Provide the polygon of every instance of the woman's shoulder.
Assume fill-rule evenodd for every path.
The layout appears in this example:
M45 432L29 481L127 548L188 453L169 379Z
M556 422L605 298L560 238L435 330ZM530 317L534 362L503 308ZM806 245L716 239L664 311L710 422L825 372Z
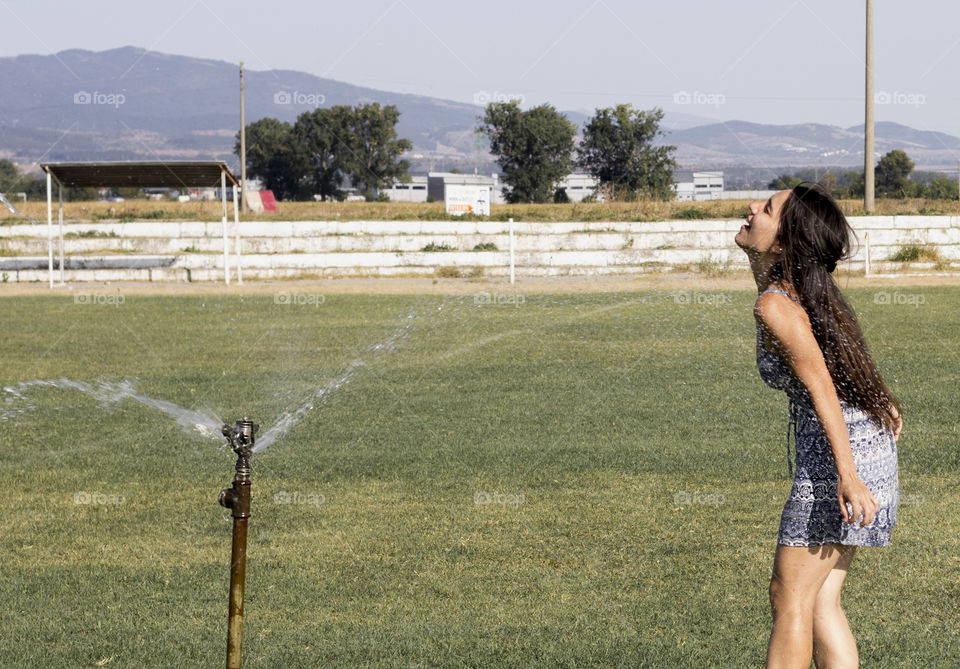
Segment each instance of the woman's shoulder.
M762 291L758 297L758 301L762 299L771 300L779 299L775 297L767 297L773 295L779 295L787 298L798 305L802 306L794 288L779 282L775 282L770 284L767 288Z
M761 292L754 307L754 314L758 324L774 331L779 330L788 325L795 323L798 319L803 322L809 324L809 319L798 298L789 289L772 283L768 288Z
M792 303L802 309L799 298L795 295L794 291L778 284L772 283L758 295L756 305L787 305Z

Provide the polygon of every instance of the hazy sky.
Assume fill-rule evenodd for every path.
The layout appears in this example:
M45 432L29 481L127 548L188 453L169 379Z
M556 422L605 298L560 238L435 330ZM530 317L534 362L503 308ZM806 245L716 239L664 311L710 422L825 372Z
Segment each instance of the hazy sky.
M31 53L48 54L70 48L97 50L133 45L163 52L246 63L248 69L293 69L373 88L422 94L466 102L518 96L526 107L548 101L559 108L587 111L624 102L720 120L739 119L767 123L819 122L847 126L863 122L865 0L635 2L627 0L493 0L467 3L456 0L359 0L352 2L169 0L160 3L102 0L0 0L0 57ZM876 1L875 16L877 118L960 135L960 90L960 4L954 0Z

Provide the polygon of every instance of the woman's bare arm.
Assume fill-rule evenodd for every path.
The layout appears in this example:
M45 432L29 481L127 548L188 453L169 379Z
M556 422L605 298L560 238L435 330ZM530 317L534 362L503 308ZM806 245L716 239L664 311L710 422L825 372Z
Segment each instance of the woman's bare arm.
M863 513L862 526L869 525L878 510L878 504L869 490L858 477L849 441L849 434L833 382L804 310L788 298L775 293L768 293L760 296L755 309L755 317L776 338L776 348L809 392L817 415L833 452L839 478L838 500L845 522L852 522ZM845 502L850 502L853 514L849 517Z

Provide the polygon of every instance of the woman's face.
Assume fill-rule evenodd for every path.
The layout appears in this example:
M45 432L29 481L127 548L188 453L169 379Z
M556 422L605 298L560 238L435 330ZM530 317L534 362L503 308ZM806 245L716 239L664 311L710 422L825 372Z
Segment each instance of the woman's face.
M791 190L784 190L776 193L765 201L755 201L750 203L745 225L741 226L735 238L735 243L747 252L767 253L776 245L779 222L780 212L784 203L790 195Z

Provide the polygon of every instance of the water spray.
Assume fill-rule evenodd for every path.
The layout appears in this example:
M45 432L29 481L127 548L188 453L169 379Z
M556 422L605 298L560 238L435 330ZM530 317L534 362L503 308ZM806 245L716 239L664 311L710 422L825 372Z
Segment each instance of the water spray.
M231 562L227 653L226 669L240 669L242 656L241 651L248 519L250 515L251 470L249 461L259 426L245 417L232 426L226 424L222 428L222 433L237 456L232 487L221 490L218 500L221 506L232 510L233 528Z

